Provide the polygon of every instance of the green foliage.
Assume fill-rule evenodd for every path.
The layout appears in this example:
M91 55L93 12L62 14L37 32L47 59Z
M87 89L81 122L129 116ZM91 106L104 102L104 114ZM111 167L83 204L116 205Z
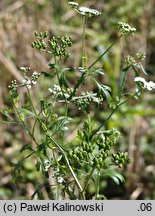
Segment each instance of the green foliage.
M73 44L70 36L57 36L47 39L49 33L45 32L34 32L36 40L32 42L31 46L41 52L47 53L52 59L49 65L49 72L44 71L38 72L34 71L29 77L31 70L28 66L20 68L24 75L24 78L20 84L14 79L9 87L12 104L13 114L6 111L0 111L2 115L6 118L3 122L9 124L18 124L23 126L23 130L28 133L31 139L30 143L24 145L21 149L22 154L26 152L27 155L18 163L12 163L13 168L13 180L17 182L22 174L22 169L27 159L35 158L34 166L36 166L36 170L41 173L45 179L54 178L55 186L59 192L59 199L65 199L65 192L70 199L86 199L86 192L89 185L92 181L96 188L95 195L95 199L106 198L99 194L101 173L105 176L109 176L118 184L124 181L123 176L114 170L120 168L130 163L128 153L119 151L116 147L120 137L120 133L117 129L113 128L106 130L106 125L118 109L129 101L137 96L142 92L143 88L154 89L154 83L145 81L140 79L136 82L134 92L125 92L125 88L127 73L130 73L129 69L133 69L136 78L139 78L139 70L143 69L140 61L144 58L143 54L139 53L134 57L128 56L123 68L120 73L119 82L116 87L117 91L114 95L110 84L103 84L103 80L99 80L99 75L109 76L103 72L103 68L93 68L111 48L124 36L132 35L137 30L128 24L120 22L117 25L121 33L116 40L87 67L86 57L85 40L86 20L101 14L97 10L81 7L75 2L70 2L69 5L83 17L82 52L81 56L82 62L81 66L71 68L62 66L62 60L69 57L68 49ZM54 85L50 85L43 98L40 98L38 105L34 105L30 88L38 82L41 74L45 79L54 80ZM28 102L22 103L18 94L18 88L25 88ZM75 119L78 115L77 111L74 117L74 110L82 112L83 118L81 121L80 130L77 126ZM98 126L97 116L96 112L100 112L102 109L107 116ZM76 71L80 74L73 84L66 74L71 71L76 78ZM90 79L93 84L93 90L84 91L80 89L90 81ZM36 190L39 199L44 199L42 194L37 187ZM71 141L67 138L71 135L73 136ZM72 131L75 126L75 133L72 135ZM57 198L55 193L53 198Z

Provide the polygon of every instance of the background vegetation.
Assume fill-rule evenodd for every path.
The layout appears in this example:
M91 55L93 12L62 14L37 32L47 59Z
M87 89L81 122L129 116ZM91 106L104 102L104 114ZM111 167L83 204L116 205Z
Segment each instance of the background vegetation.
M50 60L48 55L43 55L32 49L30 44L34 39L33 31L49 31L51 36L62 34L66 34L71 36L73 40L73 44L70 58L66 60L65 65L71 66L80 65L81 43L82 26L81 24L82 20L69 8L66 0L0 0L0 36L1 40L0 47L0 109L5 108L9 103L8 86L13 79L22 80L22 76L17 67L28 66L37 71L47 70L47 65ZM98 63L105 71L108 75L112 88L115 89L116 83L121 69L122 63L128 54L133 54L137 52L146 52L146 58L144 66L151 80L155 81L154 71L155 72L155 6L154 0L136 0L132 1L122 0L117 1L113 0L84 0L77 1L86 6L95 8L103 14L92 22L88 23L87 35L87 43L86 45L90 63L117 37L114 25L119 21L126 22L137 28L137 34L127 40L123 39ZM101 192L109 199L155 199L155 107L154 92L146 92L138 103L134 100L127 105L123 106L116 112L108 123L107 128L115 127L121 131L123 135L119 143L120 150L128 150L131 164L121 171L125 178L125 182L120 184L110 179L103 178ZM22 177L17 182L13 182L11 174L12 170L11 163L15 163L22 159L22 155L20 151L23 145L30 142L29 138L20 127L7 126L0 124L0 199L30 199L37 189L39 188L41 192L39 198L52 199L49 188L41 186L50 183L38 173L35 166L30 159L23 164ZM34 104L37 99L42 98L42 92L49 85L49 81L41 79L40 84L33 88ZM126 88L130 90L133 86L133 80L132 73L129 74ZM101 112L98 117L98 121L105 117L105 113ZM88 192L88 196L93 194L94 188L89 187ZM79 111L78 116L77 123L83 117ZM22 100L25 100L24 92L20 92ZM72 140L72 133L68 139ZM92 88L90 83L88 90Z

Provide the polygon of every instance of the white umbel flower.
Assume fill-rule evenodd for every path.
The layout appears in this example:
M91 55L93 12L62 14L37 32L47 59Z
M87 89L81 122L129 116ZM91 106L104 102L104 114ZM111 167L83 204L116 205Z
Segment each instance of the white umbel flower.
M69 1L68 4L74 8L77 8L78 7L78 3L77 2Z
M38 72L34 71L33 74L33 76L38 76Z
M31 84L32 84L30 79L28 77L24 77L26 78L22 80L21 85L24 86L26 86L29 90L31 88Z
M89 16L98 16L102 13L94 9L91 9L87 7L79 7L78 10L78 12L82 15L91 17Z
M142 83L144 88L150 91L154 89L155 89L155 83L151 81L147 82L143 77L135 77L134 81L135 79L135 82L138 82Z
M121 22L118 22L117 27L118 25L118 28L123 35L128 35L133 33L136 32L136 28L130 26L129 24Z

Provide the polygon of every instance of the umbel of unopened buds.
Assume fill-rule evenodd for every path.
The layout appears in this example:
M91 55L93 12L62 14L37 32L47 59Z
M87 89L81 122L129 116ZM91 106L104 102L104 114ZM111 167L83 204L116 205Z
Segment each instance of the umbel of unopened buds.
M128 157L127 153L117 153L115 154L111 153L112 148L116 145L117 141L120 136L120 132L116 129L113 129L105 131L99 131L101 132L97 134L97 137L92 140L90 137L91 131L93 131L94 122L91 120L89 116L88 119L84 122L83 129L83 130L78 131L77 138L80 142L78 146L73 149L68 149L68 154L69 158L73 159L74 164L71 164L79 168L85 164L88 163L92 167L94 167L100 170L101 169L105 169L110 165L108 164L112 162L121 167L126 164L130 162L128 158Z
M15 80L11 81L11 85L7 86L11 89L17 89L18 87L22 87L24 86L28 88L29 89L31 89L31 86L36 84L37 82L38 77L39 79L40 74L41 73L39 73L35 71L34 71L31 77L29 77L26 75L24 75L24 79L20 82L22 83L17 83L17 80ZM23 68L24 70L24 67ZM24 72L25 74L25 71Z
M136 28L130 26L129 24L121 22L119 22L118 21L117 26L120 32L124 35L128 35L133 33L136 32Z
M128 157L128 153L126 152L118 152L114 154L112 154L112 161L115 165L119 167L123 167L125 165L130 163L130 159Z
M90 92L86 91L87 92L82 92L81 95L73 97L72 100L72 102L76 104L76 105L79 109L80 110L82 109L83 110L87 109L91 102L92 104L92 102L98 105L102 103L103 102L103 98L98 96L97 93Z
M101 15L101 12L97 11L99 10L89 8L87 7L82 7L84 6L80 7L79 6L77 2L68 2L68 4L80 14L84 16L89 17L97 16Z
M34 34L37 39L38 40L33 41L31 45L32 47L40 51L40 52L44 52L52 54L56 57L62 58L63 57L68 57L69 55L67 48L72 46L72 41L70 37L68 36L59 36L53 37L46 42L46 41L43 40L47 37L48 33L46 32L40 32L42 33L35 32Z
M62 56L67 57L69 56L69 52L68 54L67 49L69 47L71 47L72 43L72 41L70 37L66 36L56 36L58 37L54 37L48 41L51 49L51 51L53 55L61 58Z

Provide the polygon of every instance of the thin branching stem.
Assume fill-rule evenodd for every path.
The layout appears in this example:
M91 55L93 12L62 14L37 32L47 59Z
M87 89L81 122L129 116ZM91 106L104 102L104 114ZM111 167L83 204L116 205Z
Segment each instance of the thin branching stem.
M93 167L92 168L89 175L87 177L86 181L84 185L82 193L83 192L84 194L86 190L90 180L95 170L95 166Z
M86 21L87 17L85 16L83 16L83 26L82 41L82 67L85 68L86 68L86 60L85 45L85 35L86 25Z
M46 133L47 135L54 144L59 150L64 157L66 161L66 163L75 181L77 186L79 189L81 196L82 194L83 199L85 198L83 193L83 189L79 181L76 176L76 175L73 170L71 166L65 151L62 146L53 139L47 131Z
M93 62L82 74L80 78L76 84L73 90L73 91L70 96L68 100L70 100L75 94L77 90L81 84L84 80L87 70L91 69L107 52L114 46L114 44L118 42L119 40L123 35L120 35L118 39L113 42L101 55L96 59L97 60Z
M120 35L107 49L92 63L88 68L89 69L90 69L103 57L114 45L115 44L116 44L123 35Z
M130 97L118 104L116 106L112 111L109 116L105 119L97 129L93 131L92 135L91 133L91 138L103 127L108 120L109 120L119 107L126 103L137 95L141 92L141 88L140 90L130 96Z
M34 142L38 145L38 143L33 134L32 132L31 134L31 132L25 123L22 119L19 112L17 107L16 106L14 102L13 101L13 106L16 112L21 123L28 133Z

